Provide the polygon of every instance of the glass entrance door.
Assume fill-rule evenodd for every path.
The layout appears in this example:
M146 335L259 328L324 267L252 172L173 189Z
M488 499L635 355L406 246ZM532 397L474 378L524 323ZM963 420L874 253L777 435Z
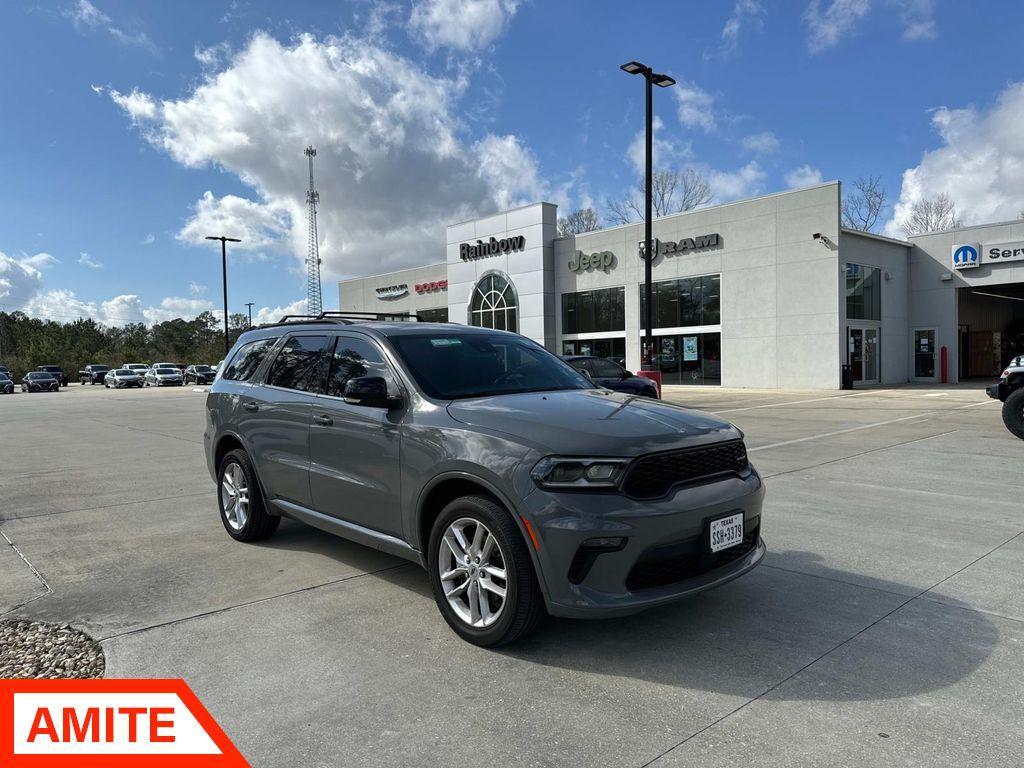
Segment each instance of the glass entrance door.
M854 384L868 384L879 383L879 328L854 328L850 327L848 331L848 361L851 368L852 379Z
M935 380L935 357L936 335L935 329L914 329L913 336L914 378L924 380Z

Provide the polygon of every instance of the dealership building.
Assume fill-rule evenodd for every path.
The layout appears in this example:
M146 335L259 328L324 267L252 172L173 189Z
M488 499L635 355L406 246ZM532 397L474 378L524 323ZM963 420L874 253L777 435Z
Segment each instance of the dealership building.
M841 184L831 183L704 208L654 219L652 252L654 363L665 383L791 389L838 389L846 366L855 386L995 377L1011 353L1024 351L1024 222L973 226L900 240L843 228L840 221ZM614 358L633 371L640 367L643 308L643 224L631 224L565 237L557 236L557 206L542 202L446 227L444 260L425 257L423 266L339 283L340 310L383 313L414 312L427 319L517 331L559 354L586 354Z

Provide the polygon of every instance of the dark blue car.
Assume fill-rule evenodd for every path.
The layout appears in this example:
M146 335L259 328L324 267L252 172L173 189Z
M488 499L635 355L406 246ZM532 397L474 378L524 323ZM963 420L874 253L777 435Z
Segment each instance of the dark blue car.
M617 363L609 359L600 357L571 355L561 358L577 370L588 375L598 385L613 390L646 397L658 398L658 392L655 383L649 379L636 376Z

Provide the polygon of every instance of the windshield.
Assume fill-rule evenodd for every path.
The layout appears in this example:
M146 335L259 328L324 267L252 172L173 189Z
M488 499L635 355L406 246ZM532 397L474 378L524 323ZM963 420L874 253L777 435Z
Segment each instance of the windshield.
M92 365L92 371L97 372L105 372L110 370L109 366L97 365Z
M427 335L394 336L391 341L421 388L431 397L439 399L454 399L526 392L594 388L589 381L555 356L524 337L508 334L453 333L449 332Z
M135 375L135 372L129 369L119 369L113 372L115 376L126 376Z
M6 373L2 371L0 371L0 382L5 382L10 380Z
M60 371L60 366L40 366L40 370L46 372L55 372Z
M167 367L160 367L155 369L158 374L180 374L180 372L177 368Z
M198 372L205 373L213 372L213 367L206 365L198 365L193 369Z
M43 380L54 379L49 373L41 372L34 372L28 374L28 378L34 380Z

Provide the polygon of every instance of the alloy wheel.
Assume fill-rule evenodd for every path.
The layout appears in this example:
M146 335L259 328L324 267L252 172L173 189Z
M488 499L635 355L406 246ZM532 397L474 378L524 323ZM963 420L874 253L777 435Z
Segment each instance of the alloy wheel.
M230 527L236 531L240 531L245 525L248 518L249 508L249 496L247 483L244 471L238 462L233 462L225 468L222 478L222 497L221 501L224 517Z
M461 620L472 627L485 628L497 621L505 605L508 586L505 558L499 543L491 531L480 521L470 518L461 518L452 522L445 531L439 546L438 566L442 590L451 608Z

